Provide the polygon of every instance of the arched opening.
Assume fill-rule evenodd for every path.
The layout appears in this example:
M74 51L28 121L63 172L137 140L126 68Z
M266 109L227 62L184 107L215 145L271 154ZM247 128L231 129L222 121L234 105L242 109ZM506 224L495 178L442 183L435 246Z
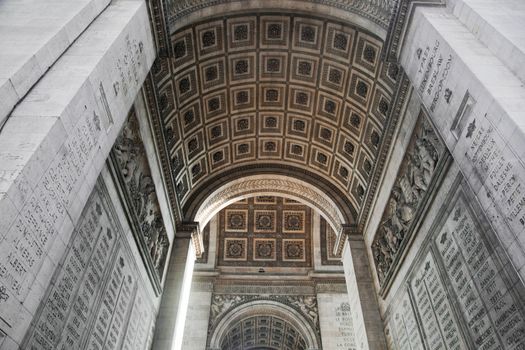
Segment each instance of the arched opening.
M156 66L158 99L164 101L159 122L161 135L166 144L169 178L181 221L199 224L201 231L211 224L224 230L225 221L209 221L238 200L260 196L280 196L296 201L313 209L335 233L337 243L330 246L340 254L349 228L362 224L370 209L396 120L391 118L399 72L398 66L383 61L382 54L387 31L381 20L382 8L389 8L386 2L366 3L377 10L373 16L364 16L359 4L268 1L263 11L255 10L255 1L235 2L215 2L209 6L195 6L189 3L176 4L169 15L172 19L170 58L158 61ZM262 250L284 256L283 247L292 240L298 252L309 244L300 237L284 238L284 232L258 233L254 227L254 232L238 230L228 237L232 251L228 264L218 265L219 253L198 274L201 279L215 279L212 284L229 283L239 286L243 280L252 288L257 277L270 285L293 283L290 276L314 286L331 279L344 286L345 277L340 266L325 267L320 264L293 265L277 258L256 259L256 245L260 244ZM221 242L205 243L205 250L218 249L226 257L227 246ZM309 251L319 261L322 241L318 239ZM259 275L254 266L257 259L271 268ZM345 7L349 12L332 11L335 5ZM256 213L248 209L248 220L254 220ZM312 228L320 231L320 218ZM352 305L357 314L361 307ZM351 282L357 290L355 277ZM307 295L317 295L314 290Z
M319 336L315 331L317 319L308 313L308 307L314 307L315 299L298 302L288 305L278 301L262 299L245 303L234 304L234 307L229 307L231 302L218 294L214 299L211 311L214 316L215 322L211 325L208 349L219 349L223 350L240 349L262 349L266 348L279 350L287 348L295 350L315 350L320 349Z
M234 202L244 198L259 196L283 196L305 204L318 211L323 215L336 232L340 232L345 222L344 217L339 207L335 204L331 198L314 186L303 181L287 176L275 176L254 175L241 178L227 183L220 187L208 196L200 205L192 221L196 221L203 227L207 224L212 217L222 209Z

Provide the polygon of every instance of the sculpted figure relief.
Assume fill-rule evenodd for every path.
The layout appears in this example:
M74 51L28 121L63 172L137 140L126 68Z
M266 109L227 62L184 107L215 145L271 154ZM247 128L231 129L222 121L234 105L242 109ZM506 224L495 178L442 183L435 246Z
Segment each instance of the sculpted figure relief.
M128 118L113 148L113 154L125 188L127 200L137 220L139 233L144 242L146 252L160 280L162 276L169 243L156 194L155 187L140 134L138 122L133 111Z
M232 295L214 294L212 299L211 312L211 320L217 320L219 316L233 307L239 304L245 300L247 296L236 295Z
M316 327L318 323L318 310L316 297L312 296L300 296L294 297L290 296L289 299L290 304L298 309L313 322Z
M290 306L305 316L317 330L319 326L318 319L318 308L316 296L290 295L274 295L262 296L254 294L214 294L212 298L210 317L208 332L210 335L213 329L220 320L220 318L231 310L240 305L255 300L274 300Z
M379 227L372 244L372 250L380 283L383 283L393 265L395 258L400 252L403 243L408 235L416 214L428 190L438 163L444 153L444 146L430 124L421 116L416 126L393 187Z

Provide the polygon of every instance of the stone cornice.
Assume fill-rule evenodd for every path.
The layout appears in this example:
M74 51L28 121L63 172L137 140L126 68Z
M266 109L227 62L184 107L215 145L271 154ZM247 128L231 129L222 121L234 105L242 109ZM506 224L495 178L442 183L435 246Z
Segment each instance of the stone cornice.
M388 29L391 16L392 8L391 2L387 0L371 1L373 0L309 0L307 5L314 4L328 6L348 13L360 16L374 23L385 30ZM166 2L169 9L167 14L170 28L175 28L175 23L183 18L187 17L200 10L219 5L228 4L233 4L241 2L243 0L196 0L182 1L172 0ZM287 1L293 3L307 2L303 0ZM273 4L269 2L269 8Z
M180 222L177 226L177 230L175 234L175 238L191 238L192 243L195 251L196 258L201 258L204 251L204 246L201 231L199 225L199 223L195 222Z
M399 57L400 52L403 45L404 39L407 29L410 24L414 8L419 5L424 6L445 6L445 2L442 0L394 0L394 4L392 7L391 16L389 21L387 38L383 50L382 57L388 62L397 62Z
M351 224L349 225L343 225L338 235L336 243L334 247L334 254L341 255L345 244L346 240L362 240L363 238L360 230L359 229L358 225Z

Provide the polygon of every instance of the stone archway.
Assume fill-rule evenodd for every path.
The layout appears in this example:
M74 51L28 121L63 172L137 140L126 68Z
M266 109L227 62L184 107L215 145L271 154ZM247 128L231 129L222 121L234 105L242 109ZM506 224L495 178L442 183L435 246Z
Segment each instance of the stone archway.
M295 332L294 349L316 350L320 348L319 340L311 320L308 319L294 308L290 306L274 300L256 300L241 304L228 310L220 316L220 320L212 330L208 337L208 350L222 350L228 342L227 336L236 329L241 323L248 324L248 327L256 327L257 322L252 324L252 322L262 318L271 323L266 330L272 332L272 327L278 326L278 330L292 329L291 333ZM246 346L250 349L271 348L282 348L282 342L284 342L285 334L280 337L275 337L275 343L264 343L260 344L249 339L242 339L246 343L241 345ZM269 339L273 339L270 335Z
M204 200L195 214L194 221L199 223L202 229L214 215L227 206L237 200L258 195L274 195L287 197L307 205L320 212L330 224L335 231L339 234L346 223L341 210L330 197L314 186L304 181L289 176L271 175L254 175L232 181L220 187L212 193Z

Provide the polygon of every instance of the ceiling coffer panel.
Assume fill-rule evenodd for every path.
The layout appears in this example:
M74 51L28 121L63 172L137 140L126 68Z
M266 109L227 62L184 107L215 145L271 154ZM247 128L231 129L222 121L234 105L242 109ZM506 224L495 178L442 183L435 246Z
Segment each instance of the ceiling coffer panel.
M213 176L234 172L237 166L275 164L302 169L328 180L347 196L348 202L359 212L370 184L393 101L392 94L396 84L397 68L382 64L380 58L383 42L376 37L357 28L313 17L269 14L258 14L206 20L181 29L172 35L172 56L169 60L170 79L160 83L160 109L164 97L166 108L172 103L176 106L162 116L161 125L171 160L172 173L178 199L183 206L189 197L198 190L200 185Z

